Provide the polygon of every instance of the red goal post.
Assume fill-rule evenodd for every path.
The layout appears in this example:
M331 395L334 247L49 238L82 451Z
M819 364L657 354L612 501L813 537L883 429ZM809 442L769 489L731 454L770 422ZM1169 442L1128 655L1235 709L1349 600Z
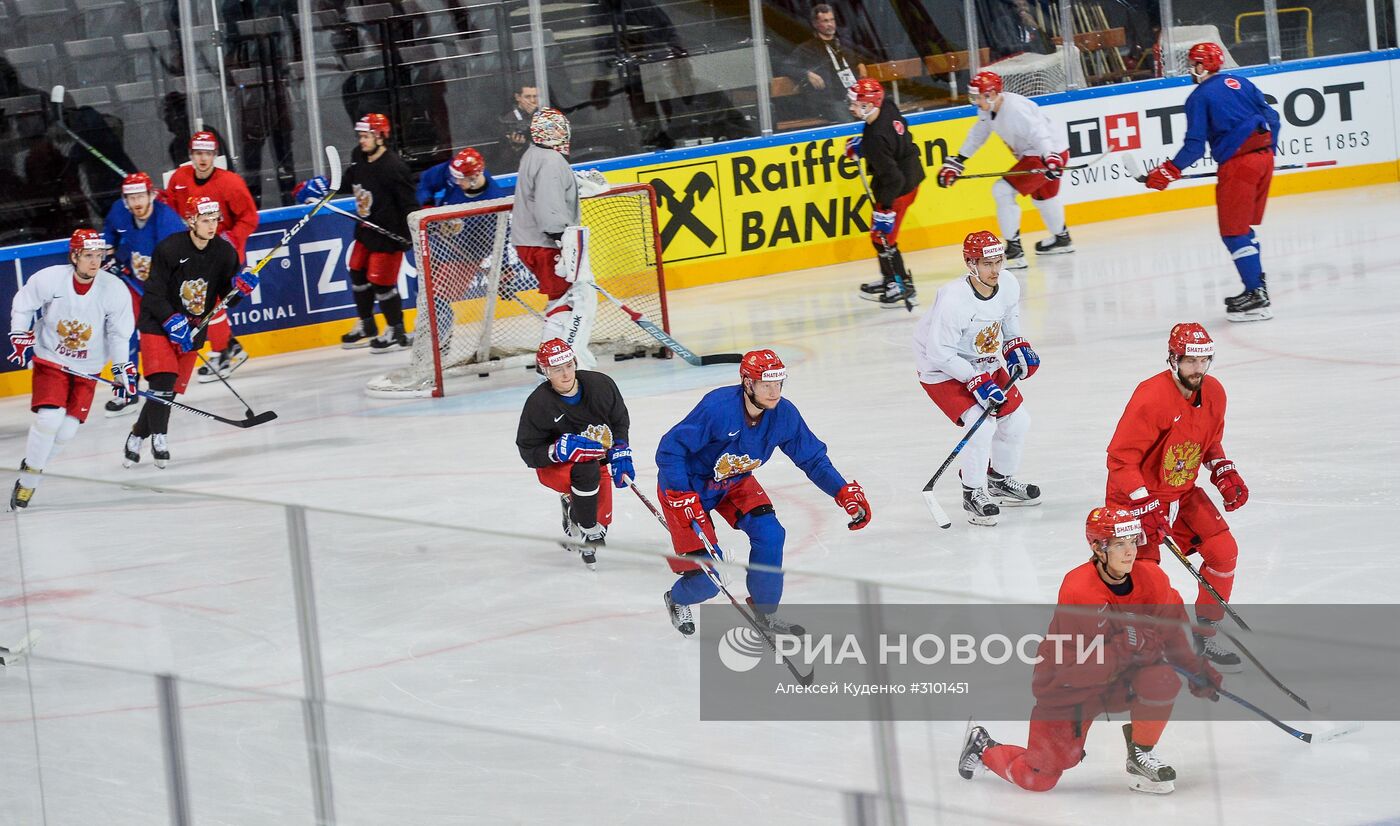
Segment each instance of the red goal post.
M419 210L408 216L419 280L416 327L409 366L371 379L366 386L367 395L384 398L442 397L445 377L479 374L514 366L531 366L540 339L545 301L534 276L517 256L509 238L512 197L475 204L461 204ZM590 229L589 259L597 283L669 331L661 247L654 190L645 184L622 184L580 201L582 223ZM622 359L656 352L659 345L627 316L608 301L598 301L590 348L596 356Z

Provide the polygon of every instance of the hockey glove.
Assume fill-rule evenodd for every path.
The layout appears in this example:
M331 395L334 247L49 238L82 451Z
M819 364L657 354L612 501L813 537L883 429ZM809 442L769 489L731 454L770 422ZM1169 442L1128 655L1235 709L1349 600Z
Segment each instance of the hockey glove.
M1007 397L1004 389L994 380L990 374L984 372L975 376L966 383L967 388L984 408L994 408L1006 403Z
M617 443L607 452L607 461L615 487L620 489L626 487L629 481L635 479L635 472L632 457L632 452L629 446L624 443Z
M7 356L10 362L22 367L27 365L32 356L31 351L35 343L35 335L32 330L12 331L9 336L13 351Z
M857 158L862 157L862 146L863 136L852 136L847 138L844 151L845 157L850 158Z
M549 455L551 461L558 463L596 461L603 459L608 452L601 443L577 434L563 434L550 446Z
M1150 664L1159 661L1162 653L1156 630L1152 628L1127 624L1113 639L1111 644L1117 658L1118 670Z
M124 363L113 363L112 368L113 379L119 384L113 390L113 395L120 400L136 396L139 378L135 364L128 362Z
M260 279L258 275L250 269L246 269L236 275L233 281L233 285L240 294L244 295L251 295L253 291L257 289Z
M1194 669L1195 673L1190 682L1190 692L1194 696L1215 701L1219 700L1218 690L1223 682L1222 675L1206 660L1202 658Z
M330 190L329 181L323 176L316 176L298 185L294 190L293 195L295 200L301 203L315 203L328 194Z
M1180 179L1182 174L1180 169L1173 162L1169 160L1154 168L1147 177L1145 183L1148 188L1159 191L1165 190L1171 183Z
M885 211L877 210L872 212L872 233L882 236L887 236L893 234L897 215L894 211Z
M176 312L166 319L162 326L166 330L168 338L183 352L194 350L194 334L189 325L188 318L182 313Z
M1041 159L1045 167L1044 175L1047 181L1053 181L1057 180L1062 176L1064 168L1064 160L1060 155L1056 154L1043 156Z
M1005 342L1003 348L1003 356L1010 371L1019 366L1019 374L1022 379L1028 378L1034 374L1040 365L1040 357L1022 337L1015 337Z
M1223 499L1226 511L1231 512L1243 506L1248 500L1249 490L1236 470L1234 463L1222 457L1207 464L1211 469L1211 482L1216 485Z
M951 187L964 171L965 156L955 155L945 159L937 175L937 183L940 188Z
M1169 529L1165 513L1165 509L1159 499L1140 488L1140 495L1131 497L1129 510L1130 514L1139 520L1143 531L1146 547L1155 548L1162 543Z
M694 521L703 530L708 526L709 519L697 493L690 491L684 491L666 490L664 494L664 503L673 517L671 524L682 523L688 528Z
M835 501L852 518L848 525L848 530L858 530L868 525L871 517L871 511L870 506L862 489L858 482L852 480L840 489L835 497Z

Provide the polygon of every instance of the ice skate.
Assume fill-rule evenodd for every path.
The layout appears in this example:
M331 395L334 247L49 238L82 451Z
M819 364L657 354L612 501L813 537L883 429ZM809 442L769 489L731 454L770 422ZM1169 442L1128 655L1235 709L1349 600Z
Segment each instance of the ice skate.
M1007 240L1005 244L1005 249L1003 265L1003 269L1024 269L1028 267L1028 263L1018 236L1017 238Z
M133 394L120 397L114 397L107 401L104 407L104 417L109 418L114 418L137 412L141 398Z
M774 613L766 613L758 609L750 596L747 601L750 609L758 625L772 635L804 636L808 632L802 625L785 620L779 617Z
M138 463L139 464L141 451L144 443L144 438L129 433L124 446L123 455L123 467L129 468Z
M879 299L881 306L885 308L903 308L906 296L911 304L917 303L915 299L917 292L911 280L905 279L903 289L898 281L891 281Z
M377 329L373 320L357 319L353 328L341 337L341 345L343 349L357 349L370 346L377 333Z
M40 637L40 631L29 631L23 639L12 645L0 645L0 667L12 666L22 660L30 653L37 643Z
M989 734L985 728L975 724L969 720L962 750L959 758L958 773L962 778L970 780L987 769L982 761L982 755L985 750L999 744L990 738Z
M872 281L861 284L860 289L863 297L867 298L875 296L869 300L878 300L878 297L884 293L886 289L886 279L882 277Z
M688 636L693 635L695 631L695 624L690 606L677 604L672 600L671 591L666 591L663 598L673 625L682 634Z
M1227 320L1233 322L1245 322L1271 319L1273 315L1271 309L1271 304L1266 288L1262 286L1238 297L1238 301L1231 305L1227 303Z
M969 523L981 526L993 526L997 524L997 520L1000 510L997 504L990 497L985 487L973 488L964 485L962 489L963 493L963 508L968 514Z
M1036 242L1034 249L1038 255L1051 255L1071 253L1075 251L1068 229L1062 233L1058 234L1053 237Z
M1041 492L1038 486L1020 481L1009 475L1005 476L989 470L987 491L999 507L1012 507L1035 506L1041 504Z
M590 569L596 569L596 551L605 545L605 539L607 530L606 526L596 525L585 528L579 528L584 542L579 549L581 560Z
M248 355L239 342L233 340L225 350L212 353L207 364L200 366L197 373L199 383L208 383L216 381L220 378L228 378L236 368L248 360Z
M30 502L35 491L35 487L25 487L20 480L16 480L10 498L9 505L10 511L16 511L27 507ZM40 473L29 466L21 459L20 468L21 472L32 473Z
M381 354L401 351L411 348L411 342L402 325L391 325L378 337L372 340L369 345L371 352L375 354Z
M170 454L168 450L167 438L167 434L161 433L157 433L152 435L151 450L155 466L159 469L164 469L168 464L170 460Z
M1208 636L1193 632L1194 647L1198 654L1208 660L1216 670L1222 673L1238 673L1243 671L1243 663L1239 655L1225 648L1218 643L1219 634ZM1216 628L1218 624L1208 620L1199 620L1200 625Z
M1122 725L1127 751L1126 769L1130 776L1129 787L1136 791L1153 794L1167 794L1173 792L1176 773L1172 767L1164 763L1153 754L1151 747L1146 747L1136 744L1132 738L1132 723Z
M1246 289L1237 295L1228 297L1223 300L1228 311L1238 306L1251 297L1254 291ZM1267 296L1267 287L1266 276L1261 273L1259 289L1263 289Z
M571 516L571 502L568 494L560 494L560 500L562 512L562 529L565 535L571 537L575 535L573 522Z

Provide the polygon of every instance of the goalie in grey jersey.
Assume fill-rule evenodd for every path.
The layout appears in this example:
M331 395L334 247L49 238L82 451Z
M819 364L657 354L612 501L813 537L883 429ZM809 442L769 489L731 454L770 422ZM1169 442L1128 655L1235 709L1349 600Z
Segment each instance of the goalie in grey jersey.
M596 359L588 348L598 302L588 258L588 228L583 226L579 201L581 186L589 189L581 194L590 195L596 179L577 177L569 164L570 125L566 116L557 109L545 108L535 112L530 125L531 145L526 149L518 169L515 199L512 211L512 242L520 259L538 279L540 292L547 298L541 341L559 338L570 346L584 369L596 367Z

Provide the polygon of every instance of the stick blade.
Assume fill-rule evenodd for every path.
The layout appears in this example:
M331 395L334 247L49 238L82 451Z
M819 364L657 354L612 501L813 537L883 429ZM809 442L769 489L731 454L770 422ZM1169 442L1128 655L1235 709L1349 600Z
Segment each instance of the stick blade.
M923 491L923 496L928 509L940 528L947 529L951 527L952 523L951 519L938 502L937 499L932 491Z
M1313 734L1309 742L1314 744L1327 743L1362 729L1365 725L1362 721L1339 722L1330 730Z
M58 104L62 104L64 100L65 88L63 85L55 85L51 91L50 100L53 103Z
M734 364L741 363L742 359L742 355L737 353L722 353L706 355L700 357L701 366L705 366L717 364Z
M268 410L245 419L238 423L239 427L250 428L269 422L278 418L276 411Z
M338 150L334 145L326 145L325 150L330 176L330 190L336 191L340 190L342 171L342 167Z
M1145 180L1146 174L1137 156L1131 152L1123 153L1121 160L1124 168L1128 175L1134 179L1140 181Z

